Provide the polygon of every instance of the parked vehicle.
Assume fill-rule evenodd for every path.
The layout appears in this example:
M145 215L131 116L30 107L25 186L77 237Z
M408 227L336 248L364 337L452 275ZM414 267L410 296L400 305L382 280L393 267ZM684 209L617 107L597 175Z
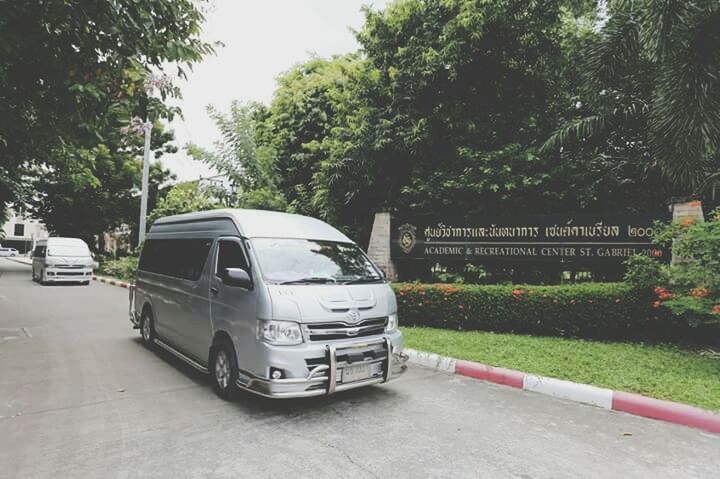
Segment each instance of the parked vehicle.
M12 257L17 256L19 255L19 251L17 249L4 247L0 247L0 257Z
M37 241L32 257L32 278L44 284L54 282L79 282L85 285L89 284L93 273L93 259L87 245L83 240L75 238L52 237Z
M130 319L148 346L156 344L203 372L209 372L217 394L227 400L241 388L266 397L283 398L315 396L389 381L405 370L407 358L402 352L403 339L398 327L396 297L382 273L351 239L326 223L309 217L268 211L235 209L209 211L161 218L154 223L145 241L139 261L136 284L130 288Z

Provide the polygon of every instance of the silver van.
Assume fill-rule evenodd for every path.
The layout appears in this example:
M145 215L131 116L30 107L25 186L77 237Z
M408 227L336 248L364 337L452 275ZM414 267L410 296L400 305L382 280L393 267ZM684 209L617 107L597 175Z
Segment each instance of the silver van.
M406 370L407 356L402 352L403 339L398 327L396 297L382 273L352 241L336 229L319 220L298 215L258 210L227 209L193 213L161 218L153 224L144 243L138 266L136 283L130 290L130 319L147 346L158 345L197 369L210 374L214 388L220 397L228 399L241 389L272 398L290 398L316 396L389 381Z
M32 279L44 284L54 282L79 282L85 285L90 283L93 273L94 261L88 246L82 239L76 238L52 237L37 241L32 256Z

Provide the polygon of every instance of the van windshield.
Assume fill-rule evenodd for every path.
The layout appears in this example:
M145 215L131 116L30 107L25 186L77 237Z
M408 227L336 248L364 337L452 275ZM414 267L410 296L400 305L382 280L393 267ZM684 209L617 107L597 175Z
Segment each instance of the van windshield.
M48 247L48 256L54 256L59 257L63 256L68 257L86 257L90 256L89 250L85 245L81 244L60 244Z
M297 239L255 238L250 241L258 260L260 269L266 281L276 283L345 283L382 281L383 277L368 258L356 245L325 241Z

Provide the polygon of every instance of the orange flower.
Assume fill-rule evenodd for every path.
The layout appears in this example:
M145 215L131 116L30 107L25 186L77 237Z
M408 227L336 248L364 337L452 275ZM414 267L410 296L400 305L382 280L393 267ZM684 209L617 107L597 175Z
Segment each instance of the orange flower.
M667 300L672 299L673 295L666 289L662 287L656 287L654 291L660 301L664 301Z
M692 225L695 221L695 219L691 217L686 217L681 220L679 224L680 224L681 227L685 227L686 228Z
M661 302L660 301L656 301L653 303L653 307L655 308L659 308L661 306Z
M525 293L520 289L514 289L511 294L517 298L523 295Z
M712 307L711 312L714 315L720 315L720 304L717 304Z
M691 296L697 298L706 298L709 294L709 292L707 288L694 288L690 293Z

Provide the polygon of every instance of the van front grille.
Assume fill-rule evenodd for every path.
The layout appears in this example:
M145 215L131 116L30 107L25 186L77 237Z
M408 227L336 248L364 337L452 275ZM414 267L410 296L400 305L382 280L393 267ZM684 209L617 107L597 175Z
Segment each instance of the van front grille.
M355 323L350 323L338 321L323 323L312 323L304 325L307 335L311 341L321 341L362 337L375 335L383 333L388 321L388 317L377 317L362 320Z

